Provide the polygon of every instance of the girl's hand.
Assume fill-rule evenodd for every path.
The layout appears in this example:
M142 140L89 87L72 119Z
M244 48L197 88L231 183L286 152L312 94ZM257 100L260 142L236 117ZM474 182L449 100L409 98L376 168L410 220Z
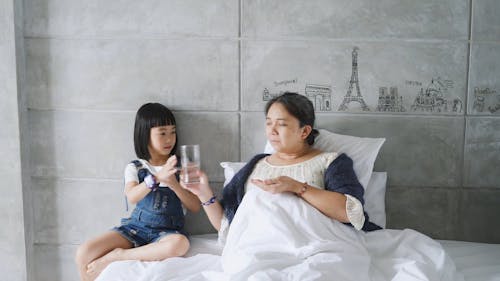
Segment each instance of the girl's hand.
M291 192L295 193L300 192L303 184L287 176L281 176L277 178L261 180L262 179L251 179L251 182L259 187L265 191L269 192L273 194L281 193L286 192Z
M210 199L213 195L213 192L209 185L209 181L207 175L202 171L200 170L196 173L198 173L200 180L200 182L196 184L186 184L183 180L184 176L181 172L180 179L180 185L187 190L194 194L199 198L201 202L205 202Z
M169 187L173 187L177 185L178 183L177 178L176 180L175 174L177 171L176 167L175 169L176 162L177 164L177 159L175 155L171 155L173 156L169 157L163 167L155 176L159 182L163 183Z

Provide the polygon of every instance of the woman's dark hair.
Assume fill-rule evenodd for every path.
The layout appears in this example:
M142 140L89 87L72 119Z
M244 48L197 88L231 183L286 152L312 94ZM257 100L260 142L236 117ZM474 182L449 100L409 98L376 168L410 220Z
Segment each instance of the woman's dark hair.
M148 160L151 158L148 148L150 140L150 132L153 127L172 125L176 125L175 117L169 109L160 103L146 103L139 108L136 115L134 130L134 145L136 154L138 158ZM177 135L176 138L176 142L170 153L170 155L176 154L177 148Z
M307 125L311 126L312 130L306 139L307 143L310 145L314 144L315 138L319 133L315 128L314 130L315 115L314 108L312 102L306 97L297 93L290 92L286 92L281 95L273 98L269 100L265 107L266 116L270 108L274 103L278 103L282 104L289 113L293 116L299 120L299 124L301 128Z

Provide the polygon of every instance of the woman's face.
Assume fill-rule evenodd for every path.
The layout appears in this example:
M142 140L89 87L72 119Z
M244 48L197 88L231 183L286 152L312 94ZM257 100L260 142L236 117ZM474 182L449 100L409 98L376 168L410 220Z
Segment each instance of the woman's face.
M275 150L279 152L288 152L292 153L302 148L302 147L309 132L307 129L311 127L307 125L301 128L300 125L299 120L288 112L284 106L280 103L277 102L272 104L268 111L266 118L266 134L267 138Z

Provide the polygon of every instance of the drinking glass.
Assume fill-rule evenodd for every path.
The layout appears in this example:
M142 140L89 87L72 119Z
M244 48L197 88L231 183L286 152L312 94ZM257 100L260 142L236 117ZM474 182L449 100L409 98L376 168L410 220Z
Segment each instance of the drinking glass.
M186 184L196 184L200 181L198 173L200 165L200 149L198 144L193 145L182 145L180 148L181 168L181 172L183 175L183 182Z

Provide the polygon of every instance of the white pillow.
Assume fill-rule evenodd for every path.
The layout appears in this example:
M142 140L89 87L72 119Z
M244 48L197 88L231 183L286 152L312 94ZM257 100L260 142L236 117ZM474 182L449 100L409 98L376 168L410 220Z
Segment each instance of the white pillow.
M385 138L366 138L337 134L333 133L323 129L319 129L320 134L318 136L315 140L313 147L326 152L333 152L344 153L353 160L353 167L359 181L366 190L369 181L372 173L375 160L382 145L385 141ZM270 154L274 153L274 149L268 141L265 148L264 152Z
M224 174L225 180L223 185L224 187L230 182L232 178L246 163L244 162L221 162L220 164L224 169Z
M385 228L386 224L385 199L387 176L387 172L373 172L371 176L366 190L364 196L365 200L364 209L367 213L370 221L374 223L383 228Z
M386 224L385 201L385 197L387 174L386 172L372 172L364 197L365 201L364 209L369 216L370 221L384 228ZM224 168L225 181L223 186L225 186L230 182L232 178L246 163L244 162L223 162L219 164Z

